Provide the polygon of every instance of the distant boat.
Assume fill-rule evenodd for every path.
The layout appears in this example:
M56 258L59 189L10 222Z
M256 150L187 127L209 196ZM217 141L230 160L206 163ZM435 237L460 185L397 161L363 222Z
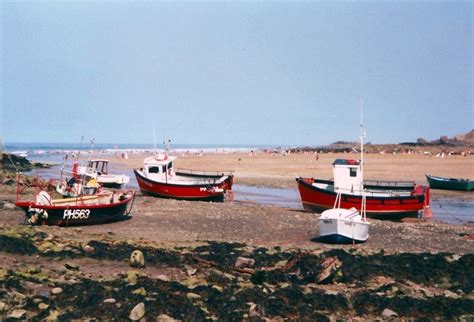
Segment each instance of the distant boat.
M362 209L360 212L355 208L348 209L340 208L341 194L338 194L334 208L324 211L321 215L319 219L320 239L326 242L340 244L360 243L364 242L368 239L370 223L366 219L365 206L366 198L362 199Z
M157 155L145 159L143 168L134 170L141 191L145 194L166 198L194 200L223 200L227 192L232 189L233 179L233 175L217 172L212 173L208 172L189 170L174 170L173 162L177 157L165 155Z
M364 183L361 172L361 162L357 160L336 159L333 164L333 168L334 180L325 180L309 178L296 177L303 206L306 211L315 212L321 212L333 208L339 192L341 196L341 207L347 209L354 208L360 210L363 197L367 198L367 215L375 217L400 217L415 216L429 206L430 200L429 191L429 187L417 185L415 183L401 182L377 182L373 181L367 184Z
M467 179L447 178L425 174L426 177L429 183L429 186L434 189L455 190L466 191L470 191L474 190L474 181Z
M35 201L18 201L14 204L25 211L26 219L26 223L37 225L40 224L66 226L96 224L114 221L122 219L129 215L133 206L134 192L124 192L120 193L110 192L106 192L89 196L82 196L74 198L60 199L53 200L46 191L42 191L37 194Z
M96 177L98 183L105 187L115 188L119 188L129 183L130 178L126 175L122 174L115 174L109 173L108 166L110 160L102 159L95 159L88 161L87 167L81 167L79 171L79 176L84 175L88 175L92 177Z
M56 192L67 198L73 198L85 195L94 195L100 191L100 186L97 181L97 173L93 171L86 172L87 167L80 166L78 161L75 161L71 167L65 163L61 169L61 179L55 180L54 184Z

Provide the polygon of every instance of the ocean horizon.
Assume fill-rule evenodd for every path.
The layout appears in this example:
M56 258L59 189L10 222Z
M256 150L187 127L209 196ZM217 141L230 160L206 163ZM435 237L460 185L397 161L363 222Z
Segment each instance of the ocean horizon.
M75 151L94 151L107 154L108 153L122 152L137 153L151 151L155 149L153 144L147 143L96 143L92 144L91 142L83 143L31 143L20 142L16 143L4 143L4 152L20 155L25 155L58 154L71 153ZM202 151L208 153L215 152L246 151L266 149L284 149L291 146L264 144L256 144L252 145L248 144L171 144L169 150L183 152L183 151L196 152ZM156 150L163 151L167 148L164 144L156 144Z

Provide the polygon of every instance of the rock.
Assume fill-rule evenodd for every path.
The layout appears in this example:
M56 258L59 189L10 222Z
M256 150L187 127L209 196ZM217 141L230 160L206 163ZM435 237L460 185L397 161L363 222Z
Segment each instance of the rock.
M235 278L234 276L230 274L224 273L216 269L213 269L209 274L208 280L213 283L223 284L227 284L233 282L231 281Z
M39 309L42 310L47 310L49 307L49 305L45 303L39 303L38 306Z
M169 316L165 314L160 314L156 319L157 322L177 322L180 320L176 320Z
M186 297L191 300L197 300L201 299L201 296L198 294L189 292L189 293L186 294Z
M382 313L382 317L386 318L393 317L397 317L398 315L397 313L387 308L385 308Z
M142 287L141 287L137 289L132 292L134 294L139 295L146 296L147 294L146 290Z
M56 287L51 290L51 294L56 295L61 294L63 291L63 289L59 287Z
M3 209L8 210L12 210L16 209L16 205L12 203L8 202L7 202L3 205Z
M193 289L198 286L206 286L208 285L208 281L206 279L197 277L196 276L192 276L188 278L184 280L183 280L179 282L187 287L187 288L192 289Z
M73 263L66 263L64 264L65 268L66 268L70 270L79 270L79 266Z
M274 267L276 269L282 269L287 265L288 261L289 260L284 260L277 262Z
M198 269L190 268L186 270L186 272L188 276L192 276L196 274L197 270Z
M330 278L337 271L341 265L342 264L337 257L327 257L322 263L323 270L316 276L316 283L319 283L324 282Z
M49 316L44 320L49 321L58 321L59 311L55 310L51 310Z
M142 251L138 250L134 250L131 255L130 258L130 266L140 268L145 267L145 259Z
M444 296L448 298L458 299L462 297L460 295L453 292L449 290L445 290L443 293Z
M129 319L133 321L137 321L141 319L145 314L145 305L142 301L142 303L137 304L132 310L129 316Z
M325 291L325 294L330 295L336 296L340 293L337 291L332 290L329 290Z
M7 317L7 318L18 319L24 319L26 316L27 311L19 309L16 309L9 313Z
M461 256L457 254L454 254L450 256L446 256L445 259L449 262L453 262L458 260L462 257Z
M4 302L0 302L0 312L2 312L6 310L6 304Z
M171 281L170 280L167 276L163 275L160 275L156 276L156 279L167 282Z
M138 276L138 273L135 271L127 271L127 276L126 281L127 279L128 284L132 285L136 285Z
M109 299L105 299L103 302L103 303L108 304L114 304L116 303L116 299L112 298L107 298Z
M224 291L223 287L217 285L213 285L212 288L213 289L214 289L221 293Z
M92 246L88 245L86 245L82 247L82 249L85 253L89 253L89 254L94 252L95 250Z
M255 262L255 260L253 259L242 257L238 257L235 264L235 268L251 268L254 266Z

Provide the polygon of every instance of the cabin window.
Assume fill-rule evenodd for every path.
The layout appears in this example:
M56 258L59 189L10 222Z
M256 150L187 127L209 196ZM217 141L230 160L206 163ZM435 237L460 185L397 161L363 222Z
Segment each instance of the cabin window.
M350 177L356 177L357 175L357 169L355 168L349 168L350 170Z
M168 163L168 164L167 168L170 169L172 168L172 162Z
M162 168L162 172L165 173L166 173L166 165L163 165Z
M155 166L151 166L153 167L149 167L148 170L149 173L159 173L159 167Z

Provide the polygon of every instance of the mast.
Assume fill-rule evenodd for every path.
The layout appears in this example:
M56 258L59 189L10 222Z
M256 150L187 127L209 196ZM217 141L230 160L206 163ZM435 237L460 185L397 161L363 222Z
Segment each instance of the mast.
M153 122L153 132L154 148L154 154L156 157L156 133L155 126L155 122Z
M361 186L361 191L363 190L364 186L363 182L364 178L364 141L365 135L363 125L363 101L361 98L360 115L360 132L361 158L360 162L361 166L360 168L362 181Z

